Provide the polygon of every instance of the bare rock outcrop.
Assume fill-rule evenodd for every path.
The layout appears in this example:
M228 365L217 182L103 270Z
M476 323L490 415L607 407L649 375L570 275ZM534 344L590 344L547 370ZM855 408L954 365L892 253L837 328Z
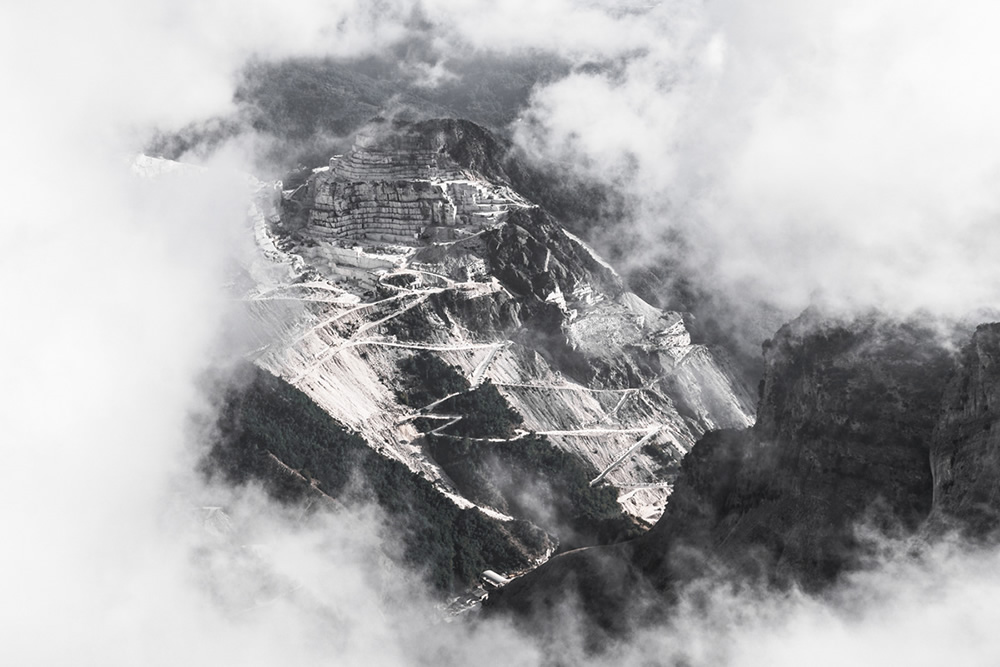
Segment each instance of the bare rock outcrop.
M474 160L466 167L458 163L447 151L452 134L442 131L430 131L422 125L399 125L375 123L360 133L348 154L331 157L328 168L317 170L307 184L288 196L298 207L298 223L301 233L319 238L413 244L435 227L451 231L450 239L458 238L456 232L474 233L503 220L509 211L530 205L503 182L492 182L474 168L478 163Z
M995 538L1000 522L1000 323L980 325L961 353L955 372L947 387L931 450L934 502L930 529L934 532L956 529L975 539Z

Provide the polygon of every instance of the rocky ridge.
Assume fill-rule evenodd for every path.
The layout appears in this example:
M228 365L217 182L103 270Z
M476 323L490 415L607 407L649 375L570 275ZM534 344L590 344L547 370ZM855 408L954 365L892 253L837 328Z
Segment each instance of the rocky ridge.
M574 595L600 627L617 633L630 630L619 622L653 603L662 612L685 586L703 577L729 577L762 585L824 590L843 574L874 561L884 536L914 540L915 546L955 531L976 541L995 540L1000 519L1000 446L994 434L1000 418L996 399L1000 384L1000 324L981 325L957 355L955 342L962 334L917 320L900 322L875 313L845 321L808 311L765 343L766 374L762 384L756 424L746 431L726 430L705 434L684 460L668 509L653 529L630 543L567 553L511 584L491 600L492 606L535 619Z
M854 531L862 523L889 530L915 531L931 509L929 451L945 379L952 368L951 354L935 330L918 322L898 323L873 315L848 322L824 319L810 312L782 328L765 347L766 370L755 427L745 432L720 432L706 436L687 460L670 513L637 545L639 564L664 583L673 577L677 562L669 557L672 543L683 543L709 552L739 570L779 584L796 583L811 589L828 583L857 562L863 550Z

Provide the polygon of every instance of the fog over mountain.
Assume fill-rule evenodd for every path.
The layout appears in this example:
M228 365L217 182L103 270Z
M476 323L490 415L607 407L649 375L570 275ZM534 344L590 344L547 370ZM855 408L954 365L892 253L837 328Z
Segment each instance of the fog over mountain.
M355 125L306 126L301 137L285 137L252 113L260 98L241 97L251 73L290 62L335 63L366 98L351 113L438 115L468 111L513 138L520 151L560 179L612 187L614 216L590 227L592 244L613 253L620 270L666 266L657 289L683 282L731 316L722 325L753 344L812 303L848 314L877 308L901 315L951 318L1000 305L997 177L1000 172L1000 95L992 84L1000 53L992 34L1000 9L987 2L693 2L377 0L206 2L42 2L0 8L4 213L0 219L0 303L4 304L0 488L0 659L7 664L560 664L800 665L808 664L995 664L1000 613L997 550L950 539L919 551L908 541L873 534L871 566L818 596L791 589L778 594L710 577L689 586L672 615L597 654L588 653L584 626L571 602L554 612L544 633L528 635L503 618L445 622L433 611L438 601L412 574L383 566L395 543L377 509L363 506L305 518L256 490L208 482L195 470L211 439L212 405L200 377L242 341L232 327L230 258L247 242L248 173L274 177L317 146L336 145ZM143 180L133 168L135 154L178 135L176 157L206 167ZM478 98L458 94L497 67L512 74Z
M907 8L895 3L768 3L753 5L722 2L689 8L682 21L666 3L652 10L666 37L649 41L613 75L581 71L535 93L525 132L543 147L607 175L620 168L623 182L639 191L637 219L643 235L654 239L667 227L683 229L687 242L685 265L714 287L750 298L762 298L796 310L818 297L849 307L875 306L901 310L925 308L957 314L996 302L994 269L981 251L995 243L997 133L991 118L1000 101L987 82L999 56L984 28L995 16L985 3L967 3L954 12L938 2Z

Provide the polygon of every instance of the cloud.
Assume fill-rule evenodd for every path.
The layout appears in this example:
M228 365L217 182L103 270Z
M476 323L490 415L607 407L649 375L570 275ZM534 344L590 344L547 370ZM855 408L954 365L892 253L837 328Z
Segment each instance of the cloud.
M383 50L413 31L415 11L439 26L441 49L457 42L496 52L550 51L574 58L580 65L569 78L536 91L525 142L633 189L645 234L679 226L692 239L691 265L710 265L703 278L729 290L739 282L757 296L794 305L821 289L843 298L938 306L991 299L997 276L989 259L995 248L996 100L989 81L997 63L989 32L996 16L989 5L845 3L664 3L645 10L571 1L517 3L367 2L98 2L22 2L0 10L2 176L6 194L0 228L1 377L0 556L0 655L5 663L199 664L220 663L466 664L500 656L505 664L543 664L540 646L503 624L436 623L428 597L401 572L387 574L379 558L392 541L370 509L302 523L248 491L204 487L191 470L202 443L192 439L189 416L206 408L193 379L213 360L228 302L221 290L225 258L244 231L245 169L254 151L237 141L206 160L211 170L143 182L132 174L128 160L154 129L173 129L231 110L234 76L248 59L311 55L358 56ZM798 664L844 657L929 663L943 654L922 650L935 643L961 664L985 664L996 652L996 553L942 553L922 564L890 564L854 581L834 599L733 596L719 591L701 611L689 606L672 623L621 647L615 664L686 657L689 664ZM205 528L202 505L226 504L237 534ZM570 617L560 637L567 652L579 648Z
M235 75L248 59L322 54L359 56L383 48L404 34L413 6L406 2L276 3L94 2L85 6L69 3L23 3L3 9L0 24L4 91L1 173L8 195L0 225L0 302L4 308L0 342L6 353L0 399L3 464L0 468L0 621L5 629L0 661L11 664L239 664L264 665L300 662L347 664L468 664L481 655L508 655L512 664L538 664L538 650L501 623L474 628L443 623L433 601L409 573L389 569L384 555L394 548L377 514L364 507L305 523L249 491L206 486L193 469L206 441L192 429L191 416L210 409L195 380L216 357L231 301L223 289L229 259L248 238L246 168L255 159L255 136L242 136L198 157L205 165L143 180L132 171L131 159L152 134L230 111ZM204 516L210 506L225 506L235 533Z
M661 3L642 17L657 29L635 32L637 54L615 71L578 70L573 76L538 90L521 134L523 142L541 154L579 165L623 188L638 202L635 224L652 241L668 229L681 230L686 240L684 268L713 289L800 310L818 295L840 304L911 311L922 308L952 314L997 303L997 230L1000 132L993 120L1000 109L1000 96L988 82L1000 59L990 28L999 16L992 4L927 2L915 7L897 1L790 3L777 0L761 3L719 2L685 10L682 3ZM674 38L643 41L648 33Z
M446 0L426 0L421 3L427 17L452 41L459 40L478 49L501 53L514 54L528 50L559 53L575 59L600 58L631 52L657 40L658 25L649 23L641 11L630 11L630 7L640 3L562 0L541 3L528 0L511 0L502 4L480 0L473 0L460 6Z
M943 543L917 556L898 545L877 568L851 577L843 586L824 597L812 597L793 590L786 594L764 593L702 582L691 589L668 626L650 630L626 647L614 658L626 664L743 665L748 666L841 665L846 664L869 665L892 664L935 665L951 661L965 665L989 665L998 648L994 627L1000 610L994 603L1000 581L996 578L997 552L989 550L973 551L953 543Z
M106 664L226 662L242 655L252 664L276 664L282 648L299 655L308 650L281 638L281 616L235 622L213 603L191 560L199 550L196 520L179 527L163 524L175 506L197 507L206 491L197 485L190 466L200 444L190 442L189 415L203 405L193 379L211 362L228 302L220 287L232 241L246 232L247 181L234 172L245 164L238 149L214 157L209 171L145 181L132 174L129 161L153 127L176 127L230 107L233 75L249 55L270 56L322 49L332 52L378 48L395 33L392 22L375 22L373 12L358 5L243 3L239 8L227 3L38 3L4 7L0 21L4 92L1 172L8 196L0 223L0 302L4 307L0 343L6 352L0 400L4 465L0 469L0 528L5 546L0 551L0 622L4 624L3 663L56 664L93 660ZM331 554L331 562L346 562L347 547ZM314 623L300 631L318 634Z

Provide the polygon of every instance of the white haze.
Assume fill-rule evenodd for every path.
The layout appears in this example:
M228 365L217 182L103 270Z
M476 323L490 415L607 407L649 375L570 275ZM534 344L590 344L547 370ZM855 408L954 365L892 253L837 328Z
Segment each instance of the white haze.
M193 380L211 361L225 310L222 260L241 233L247 189L235 171L250 161L236 145L213 159L213 170L198 178L181 175L152 184L134 178L127 161L154 129L170 129L229 109L234 74L248 57L374 53L406 35L413 8L411 2L98 2L26 2L0 9L4 210L0 220L0 302L3 306L0 501L0 663L47 664L541 664L536 644L502 625L439 624L425 592L379 563L384 536L375 512L357 511L301 525L256 495L203 487L191 467L203 443L191 439L189 415L205 409ZM714 280L795 305L816 289L861 301L886 299L932 307L993 299L996 234L993 225L997 102L989 85L997 54L987 39L996 14L987 4L899 3L670 3L639 14L580 2L435 2L423 3L423 14L438 23L441 49L457 38L481 48L553 50L582 61L630 57L615 79L581 72L536 94L530 117L537 149L601 169L622 169L642 192L639 220L652 238L667 224L697 233L694 249ZM614 664L667 662L684 655L690 664L941 664L989 664L997 654L1000 587L995 553L938 553L926 567L892 562L829 600L717 594L712 602L616 650ZM200 504L227 504L240 531L235 544L202 528ZM561 645L571 662L580 646L569 618Z
M993 28L1000 19L1000 8L990 2L793 2L773 0L751 3L725 0L708 3L661 3L643 17L648 29L632 31L631 17L622 24L640 53L609 74L585 70L537 92L522 134L525 143L543 154L588 167L598 176L616 178L637 202L636 226L653 242L668 228L681 229L689 245L682 260L686 269L710 287L741 298L763 300L797 312L819 297L837 305L957 314L1000 302L1000 270L993 259L999 250L1000 92L991 83L1000 61Z

